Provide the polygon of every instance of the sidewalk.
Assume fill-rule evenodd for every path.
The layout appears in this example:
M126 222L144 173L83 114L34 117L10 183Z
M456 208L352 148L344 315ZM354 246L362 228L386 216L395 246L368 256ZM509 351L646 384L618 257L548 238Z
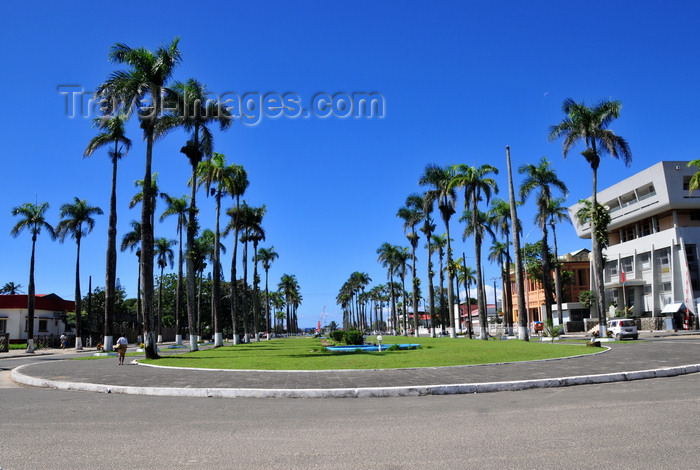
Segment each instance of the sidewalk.
M12 369L12 380L22 384L60 389L113 393L199 397L302 397L306 398L329 397L389 397L440 394L476 393L544 388L665 377L700 372L700 335L691 333L641 332L640 337L647 340L604 343L609 349L597 354L544 361L432 368L375 370L290 371L211 370L168 368L131 363L119 367L116 358L90 361L42 361Z

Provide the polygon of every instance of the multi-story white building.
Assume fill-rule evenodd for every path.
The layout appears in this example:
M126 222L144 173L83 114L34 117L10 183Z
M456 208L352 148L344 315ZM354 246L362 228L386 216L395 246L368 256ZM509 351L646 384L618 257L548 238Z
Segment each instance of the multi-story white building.
M687 166L688 161L662 161L610 187L598 192L597 201L608 208L611 218L608 228L609 246L603 253L606 261L604 277L606 306L614 302L616 309L623 310L625 305L636 315L662 316L668 313L675 313L687 306L690 311L697 313L695 298L700 294L698 248L700 244L700 190L690 193L689 181L698 168ZM581 225L575 215L582 205L578 203L568 209L578 237L591 239L590 224Z

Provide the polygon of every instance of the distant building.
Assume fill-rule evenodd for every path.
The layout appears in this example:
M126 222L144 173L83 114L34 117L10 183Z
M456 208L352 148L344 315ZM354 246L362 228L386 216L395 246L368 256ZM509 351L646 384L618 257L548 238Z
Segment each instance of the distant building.
M608 208L612 220L608 228L609 245L604 254L606 261L604 273L605 297L606 306L611 305L618 310L631 309L634 315L658 316L676 313L686 307L697 314L695 300L700 292L700 280L698 250L700 239L700 191L689 193L689 181L698 168L687 167L688 161L662 161L610 187L598 192L597 201ZM590 223L580 225L574 216L581 206L580 202L570 207L569 212L579 237L591 239Z
M590 309L578 302L579 294L583 291L590 290L590 263L589 259L590 249L581 249L574 252L559 256L560 270L563 273L567 271L572 273L571 283L562 284L562 315L564 323L569 322L580 322L590 317ZM543 284L539 281L530 277L525 274L525 300L528 318L528 324L545 320L545 300ZM515 275L514 271L510 274L513 310L513 324L518 324L518 306L517 291L515 283ZM553 299L552 312L554 324L558 325L558 307L555 293ZM552 271L552 279L554 279L554 271Z
M63 320L68 312L75 312L75 302L64 300L56 294L35 295L34 328L33 336L57 336L63 334L65 330L65 324ZM27 332L28 308L28 295L0 295L0 334L10 333L10 340L28 340Z

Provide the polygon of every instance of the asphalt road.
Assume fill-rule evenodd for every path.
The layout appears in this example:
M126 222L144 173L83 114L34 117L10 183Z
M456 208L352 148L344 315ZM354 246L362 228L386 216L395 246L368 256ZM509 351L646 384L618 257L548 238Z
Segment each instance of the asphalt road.
M700 374L596 385L485 394L390 398L339 399L214 399L140 396L61 391L18 386L7 381L8 372L0 372L0 401L3 410L0 422L0 468L5 469L63 469L86 468L131 469L212 468L355 469L365 467L387 469L426 468L454 469L477 468L592 468L621 469L700 468L697 450L700 416Z

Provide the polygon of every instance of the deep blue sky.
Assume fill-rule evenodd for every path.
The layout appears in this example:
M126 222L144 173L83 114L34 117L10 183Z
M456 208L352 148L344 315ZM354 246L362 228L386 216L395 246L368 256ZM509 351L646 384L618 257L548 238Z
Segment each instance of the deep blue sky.
M623 102L622 116L610 127L629 141L634 156L631 168L608 158L601 164L600 189L660 161L697 159L700 51L696 21L700 12L696 1L619 3L615 1L529 2L196 2L172 1L162 5L147 2L105 7L87 1L66 5L54 2L2 2L0 8L2 114L0 120L4 161L0 202L0 284L11 281L27 286L31 236L10 237L12 207L37 200L50 202L49 221L57 224L59 206L77 196L109 210L110 163L105 150L83 160L85 145L96 134L89 119L65 117L66 98L57 91L60 85L75 85L89 93L119 66L107 62L109 47L116 42L153 49L179 35L183 60L173 79L199 78L215 93L297 93L306 107L318 92L378 92L386 99L383 119L295 118L264 119L257 127L236 123L226 134L216 133L216 150L247 169L251 183L245 198L252 205L267 204L265 247L273 244L280 257L269 272L273 286L284 272L297 275L302 291L301 325L314 326L325 305L329 321L342 319L334 297L352 271L366 271L376 283L386 282L386 273L377 263L376 249L384 242L407 245L396 212L410 193L422 190L416 183L427 164L493 164L499 168L500 196L506 198L505 145L510 145L515 168L547 156L570 189L567 205L591 195L590 170L577 149L564 161L560 144L546 141L548 127L562 120L561 103L567 96L591 104L609 97ZM73 299L75 243L61 245L42 234L37 245L36 280L38 293L54 293ZM162 190L176 196L188 192L189 163L179 150L187 138L175 132L155 145L154 166ZM143 177L145 147L135 122L128 129L135 146L119 167L119 239L141 212L127 209L137 180ZM107 216L102 216L83 244L83 293L92 274L94 287L104 285ZM127 252L118 258L118 276L130 295L135 295L137 266L135 256ZM589 246L589 242L577 239L572 226L562 226L558 233L561 253ZM456 254L466 250L468 264L474 264L472 239L461 240L462 225L453 222ZM199 193L202 227L213 227L213 202ZM156 236L175 238L175 220L156 225ZM533 202L521 209L525 235L532 230ZM425 255L421 249L419 270L425 282ZM497 275L496 266L486 265L487 280ZM223 261L228 274L230 249ZM538 240L536 229L527 240Z

